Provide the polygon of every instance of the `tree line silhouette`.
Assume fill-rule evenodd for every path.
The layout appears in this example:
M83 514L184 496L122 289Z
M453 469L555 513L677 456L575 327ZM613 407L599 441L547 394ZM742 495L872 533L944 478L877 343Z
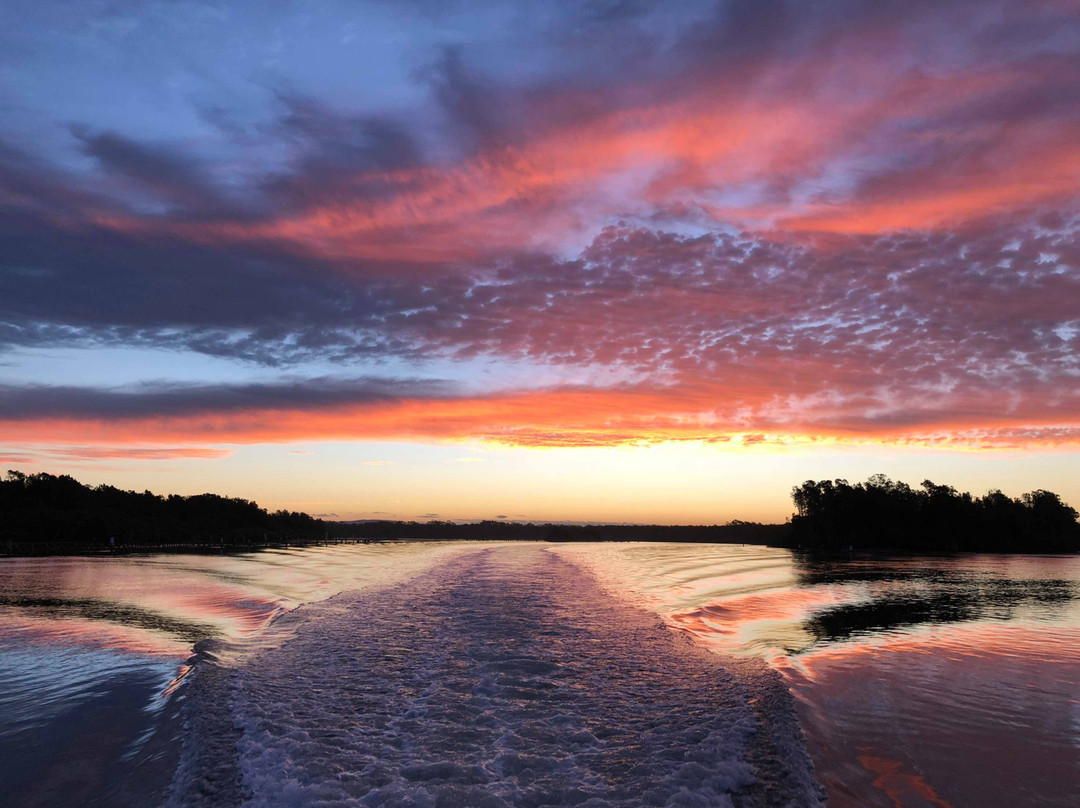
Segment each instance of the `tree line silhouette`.
M379 539L482 540L522 540L572 542L613 541L703 542L764 544L780 542L787 526L764 524L734 520L725 524L711 525L585 524L526 523L500 520L488 520L464 523L436 520L423 523L387 520L355 522L353 528L365 537Z
M926 480L917 489L879 474L854 485L843 479L805 482L791 491L797 512L792 518L790 542L797 546L825 549L893 548L910 550L1057 553L1080 551L1080 526L1077 512L1053 492L1038 490L1013 499L996 489L980 497Z
M210 494L183 496L127 491L107 485L87 486L66 475L9 473L0 482L0 552L80 552L103 549L173 548L194 550L210 546L238 549L265 544L306 543L325 539L404 540L408 539L451 540L656 541L779 543L787 527L738 521L708 526L593 525L540 524L495 520L465 523L435 520L427 522L381 520L346 522L324 521L303 513L280 510L270 513L253 501Z
M95 549L184 548L195 550L208 545L240 549L263 544L307 543L328 538L462 540L644 541L768 544L827 550L879 548L939 551L1034 552L1080 552L1080 529L1076 511L1050 491L1038 490L1013 499L995 490L979 498L926 480L917 490L879 474L853 486L845 480L807 481L792 491L796 512L789 524L773 525L735 520L724 525L556 524L486 520L474 523L389 521L329 522L296 511L268 511L254 502L207 493L185 496L126 491L108 485L86 486L68 475L9 473L0 482L0 552L82 552Z
M263 541L309 540L324 537L328 525L304 513L281 510L272 513L247 500L206 493L192 496L162 495L122 490L105 484L90 488L69 476L40 473L30 475L11 470L0 482L0 542L4 544L66 544L78 546L198 545L215 544L243 545Z

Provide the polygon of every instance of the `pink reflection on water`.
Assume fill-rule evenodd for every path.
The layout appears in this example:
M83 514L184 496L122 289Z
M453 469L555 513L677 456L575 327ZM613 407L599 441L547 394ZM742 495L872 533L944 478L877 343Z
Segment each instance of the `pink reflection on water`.
M275 550L231 556L165 555L110 557L5 558L0 564L0 644L7 638L42 645L90 646L185 659L199 639L218 638L249 648L268 640L268 629L276 617L302 603L324 599L344 589L389 585L435 563L439 557L456 551L457 543L436 546L393 543L375 546L342 545L302 550Z
M750 650L782 666L790 653L810 643L813 638L802 628L802 621L807 615L826 608L862 600L859 590L848 585L785 589L733 597L665 615L665 620L672 628L690 635L699 643L721 653L742 654Z
M84 598L104 601L210 627L214 636L239 637L258 631L286 607L281 599L250 584L209 577L203 569L189 569L174 563L122 559L118 565L115 560L105 559L96 564L73 564L67 567L64 575L51 582L59 593L70 599Z
M61 618L36 616L27 610L12 608L0 613L0 626L6 638L19 640L25 643L50 647L58 645L76 645L102 649L118 650L150 657L185 658L190 655L190 644L167 633L119 624L112 624L88 618L65 617Z
M206 637L240 638L261 632L279 614L296 604L244 578L238 571L253 564L241 558L135 558L81 558L17 559L0 566L0 586L6 606L0 605L0 631L31 634L57 642L124 648L137 652L176 654L175 648L186 648L188 654L194 641Z

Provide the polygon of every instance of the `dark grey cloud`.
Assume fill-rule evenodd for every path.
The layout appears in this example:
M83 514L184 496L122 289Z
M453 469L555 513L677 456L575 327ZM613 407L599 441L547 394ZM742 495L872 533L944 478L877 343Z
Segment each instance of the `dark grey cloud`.
M387 115L357 114L334 109L316 99L279 89L275 95L282 112L272 125L265 127L262 136L274 142L287 144L293 153L284 170L269 171L259 183L261 191L281 210L305 209L313 204L327 204L342 200L376 199L388 193L388 187L376 179L362 180L364 176L421 165L425 158L413 132L403 123Z
M67 216L81 217L86 210L107 204L100 194L87 183L53 165L39 155L0 140L0 210L3 214L0 225L4 225L9 217L21 217L48 216L54 219ZM4 266L10 265L5 259Z
M144 194L148 200L168 203L175 213L198 212L201 216L218 215L233 211L236 206L227 205L218 188L204 175L202 166L184 153L164 146L142 144L115 132L92 132L81 126L74 126L73 133L80 143L83 154L95 159L103 171L122 185L121 190L132 190Z
M341 355L359 358L407 354L410 347L381 325L387 315L417 307L421 293L402 284L350 280L340 269L261 245L235 248L203 245L177 238L128 233L55 215L57 211L90 207L94 199L86 194L62 194L50 175L34 179L23 171L18 185L0 185L0 345L161 345L273 364L324 355ZM3 205L4 199L23 194L35 196L36 205Z
M0 385L0 419L13 421L30 419L71 417L78 418L126 419L148 416L180 416L210 413L328 408L337 405L381 404L404 399L434 399L444 397L450 392L447 384L438 380L416 379L357 378L353 379L319 378L290 379L286 378L270 383L256 383L237 385L215 384L179 384L167 382L150 382L126 387L108 388L38 385Z
M491 97L494 87L471 72L459 48L450 47L445 50L429 75L435 97L454 127L458 142L471 152L490 145L507 128L504 116L509 112L505 106L493 104Z

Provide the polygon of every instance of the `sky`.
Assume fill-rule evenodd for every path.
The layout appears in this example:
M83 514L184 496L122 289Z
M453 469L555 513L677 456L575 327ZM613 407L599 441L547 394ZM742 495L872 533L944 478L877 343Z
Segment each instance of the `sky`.
M862 479L879 472L915 485L927 478L975 492L1049 489L1080 506L1080 4L1074 0L727 2L474 2L9 0L0 7L0 467L158 492L227 494L334 518L491 519L685 523L786 519L792 487L807 479Z

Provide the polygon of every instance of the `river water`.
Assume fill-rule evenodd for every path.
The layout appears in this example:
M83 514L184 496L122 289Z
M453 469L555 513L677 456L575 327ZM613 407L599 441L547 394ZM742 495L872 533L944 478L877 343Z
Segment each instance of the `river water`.
M657 612L668 625L719 653L760 655L783 672L798 701L801 720L818 773L834 808L913 806L1031 807L1080 805L1080 557L981 555L813 560L780 549L715 545L620 544L565 547L558 550L594 572L610 592Z
M460 662L482 631L508 645L507 620L437 630L463 609L477 614L514 594L513 575L528 576L532 593L515 593L540 618L555 620L536 635L565 649L604 646L603 635L578 636L573 626L612 622L590 607L585 585L554 587L544 581L584 570L612 600L654 612L669 628L720 654L763 659L781 673L793 693L816 772L834 806L1076 806L1080 798L1080 558L996 556L806 559L784 550L726 545L625 544L505 546L493 555L489 544L421 542L272 551L233 556L7 559L0 562L0 791L11 805L156 804L175 792L176 772L186 765L181 741L193 731L182 723L194 645L217 665L249 673L229 704L280 688L292 698L288 678L269 680L265 663L331 640L342 610L302 621L275 618L347 590L367 632L392 656L408 644L392 641L394 621L411 626L408 642L447 645L439 658L464 682ZM620 680L658 673L628 663L657 638L628 630L621 637ZM585 796L593 764L585 752L567 763L581 773ZM554 683L530 677L533 688L570 687L554 673ZM425 596L427 621L405 612ZM252 702L249 708L271 722L273 708ZM548 599L562 602L558 613L539 609ZM575 565L547 569L544 556ZM371 642L356 643L353 656L369 653ZM498 693L482 691L469 698L498 700ZM696 664L684 663L685 676L699 676Z

